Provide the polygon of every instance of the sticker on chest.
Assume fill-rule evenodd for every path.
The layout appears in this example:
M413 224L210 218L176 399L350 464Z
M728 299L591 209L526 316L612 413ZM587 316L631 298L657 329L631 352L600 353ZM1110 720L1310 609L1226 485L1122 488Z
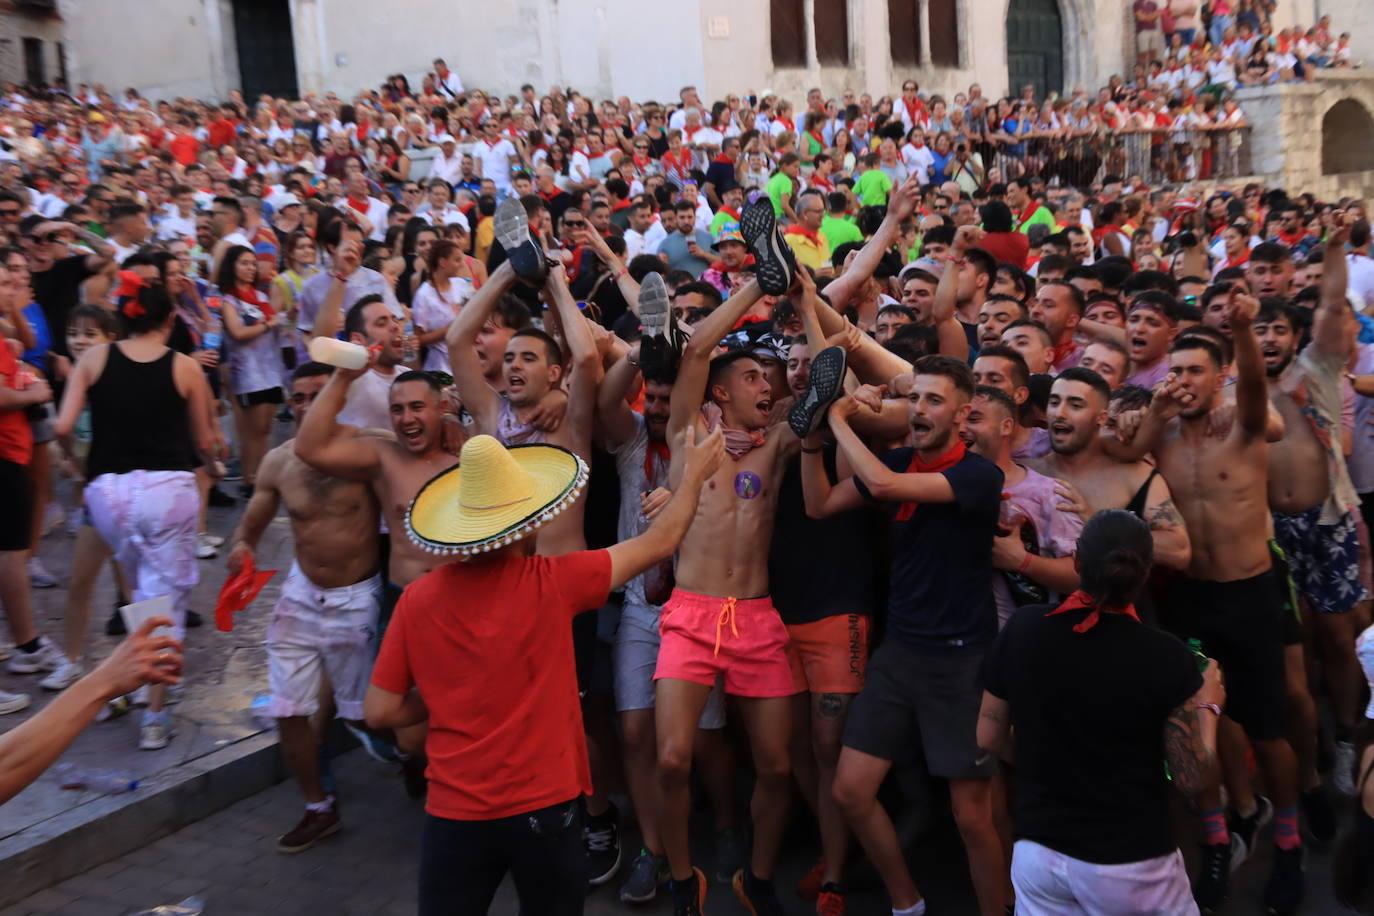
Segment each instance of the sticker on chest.
M750 471L741 471L735 476L734 487L737 496L743 499L754 499L761 493L762 483L758 475Z

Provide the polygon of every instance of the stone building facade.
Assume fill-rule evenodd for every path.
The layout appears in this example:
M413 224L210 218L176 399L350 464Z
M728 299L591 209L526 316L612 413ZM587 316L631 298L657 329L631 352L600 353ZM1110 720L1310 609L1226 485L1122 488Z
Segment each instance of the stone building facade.
M55 81L65 77L67 64L64 23L56 0L0 0L0 81L37 84Z

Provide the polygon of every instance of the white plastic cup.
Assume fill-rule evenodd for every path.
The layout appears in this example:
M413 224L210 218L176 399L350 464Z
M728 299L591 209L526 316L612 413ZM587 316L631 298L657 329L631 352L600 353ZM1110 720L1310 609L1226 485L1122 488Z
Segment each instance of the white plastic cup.
M171 595L162 595L120 607L120 611L129 633L135 633L147 619L160 616L175 621L172 609ZM164 626L155 629L151 635L168 635L171 631Z
M369 352L367 348L354 343L326 337L315 337L309 345L309 354L312 360L347 370L356 370L365 368L369 361Z

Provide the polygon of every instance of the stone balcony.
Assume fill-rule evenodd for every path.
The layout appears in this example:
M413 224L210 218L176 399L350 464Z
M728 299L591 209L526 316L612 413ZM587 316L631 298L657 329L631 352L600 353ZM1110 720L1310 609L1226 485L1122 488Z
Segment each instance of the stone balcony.
M1236 95L1253 129L1250 155L1254 174L1266 183L1286 188L1292 196L1307 191L1326 201L1346 196L1374 198L1374 70L1321 70L1313 82L1242 88Z

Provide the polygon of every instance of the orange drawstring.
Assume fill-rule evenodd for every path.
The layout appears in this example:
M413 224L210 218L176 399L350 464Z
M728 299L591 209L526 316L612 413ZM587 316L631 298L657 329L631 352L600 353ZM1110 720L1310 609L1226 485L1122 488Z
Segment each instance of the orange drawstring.
M732 635L738 637L739 633L736 626L735 613L737 601L734 597L726 597L723 602L717 620L715 644L713 656L718 656L721 640L721 628L728 621Z

